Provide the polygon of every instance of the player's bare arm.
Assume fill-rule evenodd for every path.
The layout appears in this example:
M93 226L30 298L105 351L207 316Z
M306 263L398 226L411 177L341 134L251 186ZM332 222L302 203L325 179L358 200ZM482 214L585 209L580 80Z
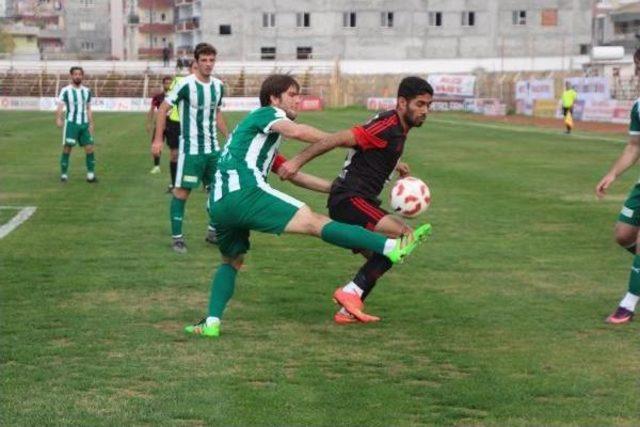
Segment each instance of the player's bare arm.
M163 102L158 109L156 117L156 125L154 137L151 149L153 155L158 155L162 152L163 136L164 130L166 123L166 119L168 111L173 107L166 102Z
M607 190L616 179L628 169L637 163L638 159L640 159L640 134L631 136L620 157L616 161L609 171L600 181L597 185L595 191L597 196L601 198L605 196Z
M285 169L281 165L275 173L283 180L288 180L297 186L314 191L322 193L329 193L331 188L331 182L317 176L300 172L298 172L292 176L288 178L283 178L284 173Z
M64 106L62 102L59 102L57 107L56 114L56 123L57 127L62 128L64 123L63 120L63 110Z
M339 146L352 147L357 145L355 137L351 130L344 130L328 135L317 143L313 144L302 151L282 165L285 180L297 173L302 166L314 158Z
M145 125L146 133L151 134L153 127L156 110L155 108L152 104L147 114L146 127Z
M94 125L93 112L90 104L88 104L86 108L89 126L89 132L93 137L95 128Z
M218 109L216 113L216 124L218 129L226 139L227 138L229 133L226 121L220 110Z
M299 124L292 121L284 120L279 120L271 126L271 129L276 132L289 139L295 139L304 142L314 144L319 142L328 136L329 134L311 126L303 124Z

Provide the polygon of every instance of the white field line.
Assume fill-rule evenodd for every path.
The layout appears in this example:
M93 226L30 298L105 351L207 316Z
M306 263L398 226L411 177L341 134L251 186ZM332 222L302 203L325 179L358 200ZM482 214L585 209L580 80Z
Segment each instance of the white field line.
M19 209L19 211L11 220L4 224L0 226L0 239L4 238L19 226L33 215L37 208L35 207L20 207L0 206L0 209L6 210L11 209Z

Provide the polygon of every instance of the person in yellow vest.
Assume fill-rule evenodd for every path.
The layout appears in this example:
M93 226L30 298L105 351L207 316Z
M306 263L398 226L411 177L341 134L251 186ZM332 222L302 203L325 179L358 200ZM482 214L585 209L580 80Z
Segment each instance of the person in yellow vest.
M569 82L565 82L565 89L562 95L562 108L565 126L566 128L565 134L570 134L573 127L573 107L578 95Z

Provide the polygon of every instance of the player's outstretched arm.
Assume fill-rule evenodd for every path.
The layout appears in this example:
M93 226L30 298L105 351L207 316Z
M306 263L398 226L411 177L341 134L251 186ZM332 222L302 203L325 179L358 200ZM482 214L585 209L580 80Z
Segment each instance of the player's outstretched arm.
M614 181L628 169L634 165L640 158L640 135L632 135L630 138L621 155L616 161L609 171L600 181L597 185L595 191L597 196L600 198L605 196L607 190Z
M329 193L331 188L331 182L317 176L300 172L298 172L291 177L287 179L297 186L314 191L322 193ZM280 172L284 172L282 165L278 170L277 174L282 178Z
M289 120L279 120L271 125L272 130L280 134L286 138L299 140L300 141L314 144L319 142L324 138L328 136L329 134L311 126L303 124L299 124Z
M355 137L351 130L344 130L329 135L318 142L308 147L299 153L293 158L287 161L282 167L285 180L297 173L302 166L314 158L333 149L334 147L343 146L352 147L357 145Z

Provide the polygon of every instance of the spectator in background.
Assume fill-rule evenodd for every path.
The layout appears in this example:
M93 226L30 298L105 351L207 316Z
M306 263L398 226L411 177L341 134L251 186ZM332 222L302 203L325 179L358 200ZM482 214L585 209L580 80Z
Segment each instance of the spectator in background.
M573 88L569 82L565 82L565 89L562 95L562 108L565 126L566 128L565 134L570 134L573 126L573 108L575 101L577 98L577 92Z
M162 50L163 66L168 68L169 64L170 55L170 51L169 47L165 46Z

